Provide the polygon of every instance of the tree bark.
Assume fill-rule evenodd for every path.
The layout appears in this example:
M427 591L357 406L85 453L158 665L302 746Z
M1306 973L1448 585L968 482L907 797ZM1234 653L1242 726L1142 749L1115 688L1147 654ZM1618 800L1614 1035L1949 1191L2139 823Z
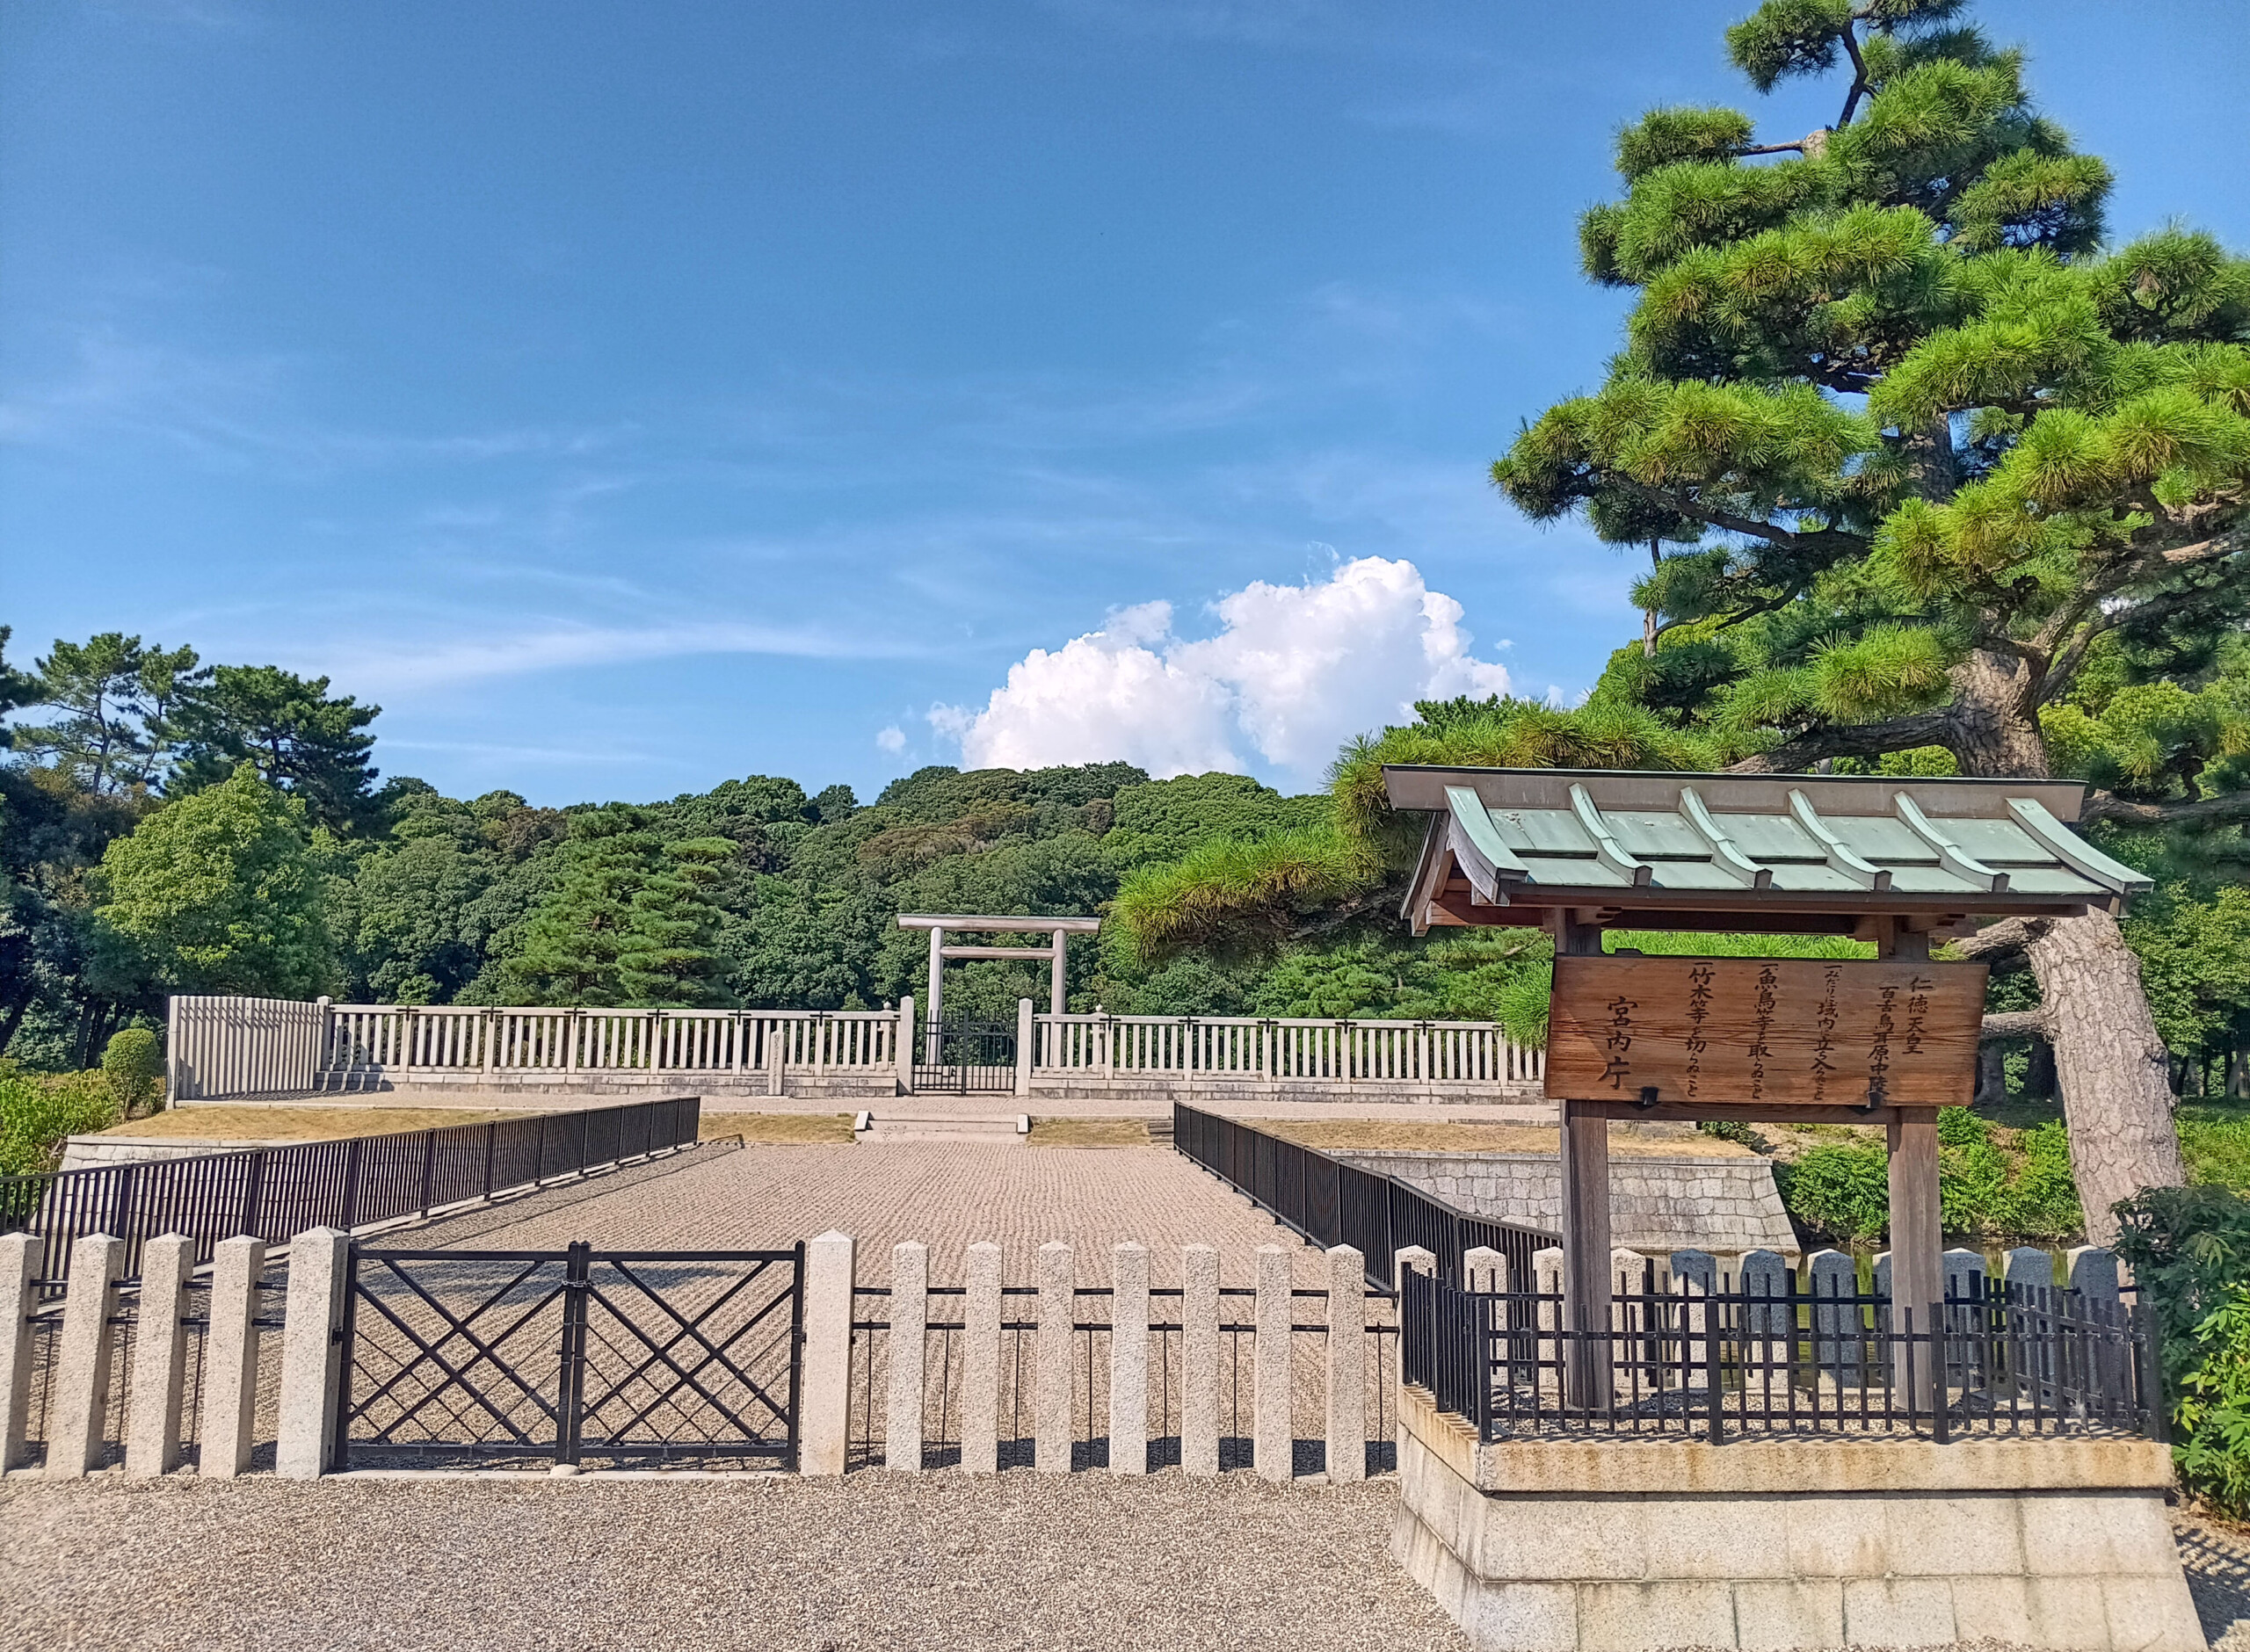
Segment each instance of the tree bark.
M2168 1054L2155 1027L2135 957L2113 916L2091 907L2084 915L2021 924L2025 952L2039 987L2087 1234L2092 1243L2108 1244L2117 1234L2113 1205L2151 1186L2179 1185L2185 1177L2174 1122ZM1949 744L1965 775L2044 779L2050 772L2030 695L2030 669L2025 662L1980 649L1954 670L1956 729Z
M1945 743L1954 753L1964 775L2045 779L2049 771L2037 722L2028 708L2030 670L2025 662L1979 648L1950 671L1956 693Z
M1982 1042L1978 1050L1977 1084L1971 1105L1990 1108L2004 1105L2007 1098L2005 1085L2005 1050L2001 1042Z
M2043 1098L2053 1098L2058 1093L2053 1047L2050 1037L2043 1033L2031 1041L2025 1083L2025 1093L2029 1097Z
M2111 1206L2148 1187L2176 1185L2184 1181L2184 1168L2174 1124L2167 1049L2157 1032L2141 982L2139 965L2111 916L2097 909L2081 917L2048 921L2026 950L2051 1020L2055 1069L2069 1134L2072 1164L2090 1241L2111 1243L2118 1229Z

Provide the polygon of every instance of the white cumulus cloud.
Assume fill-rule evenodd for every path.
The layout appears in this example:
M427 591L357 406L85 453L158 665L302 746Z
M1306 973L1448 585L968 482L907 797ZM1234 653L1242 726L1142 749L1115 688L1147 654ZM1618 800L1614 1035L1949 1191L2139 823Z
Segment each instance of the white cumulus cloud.
M1158 600L1113 612L1103 627L1052 650L1032 649L981 708L936 705L928 718L940 733L958 740L968 765L1023 768L1103 760L1129 760L1160 776L1251 767L1245 755L1306 777L1317 772L1352 735L1403 719L1416 699L1507 692L1510 677L1502 665L1473 657L1459 602L1428 588L1412 562L1369 557L1341 564L1328 580L1289 587L1255 582L1214 605L1221 629L1210 638L1184 641L1173 635L1172 605Z
M903 752L906 743L906 738L903 729L894 724L880 729L875 736L875 743L879 750L889 755L896 756Z

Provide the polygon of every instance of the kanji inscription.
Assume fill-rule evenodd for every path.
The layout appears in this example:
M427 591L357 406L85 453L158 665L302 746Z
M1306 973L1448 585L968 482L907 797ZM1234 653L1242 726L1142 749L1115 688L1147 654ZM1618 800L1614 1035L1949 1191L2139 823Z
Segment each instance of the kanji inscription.
M1546 1068L1546 1094L1557 1098L1743 1105L1963 1105L1971 1097L1987 971L1985 965L1686 957L1622 958L1564 955L1556 960Z

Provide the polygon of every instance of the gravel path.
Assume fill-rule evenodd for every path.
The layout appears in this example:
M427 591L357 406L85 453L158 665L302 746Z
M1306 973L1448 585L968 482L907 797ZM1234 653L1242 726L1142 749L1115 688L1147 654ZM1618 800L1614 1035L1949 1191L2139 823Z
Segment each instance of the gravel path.
M859 1652L864 1649L1218 1648L1308 1652L1467 1648L1455 1628L1387 1557L1392 1488L1283 1487L1238 1475L1201 1481L1167 1474L1137 1482L1012 1473L991 1478L873 1474L838 1482L760 1477L728 1483L515 1480L128 1482L106 1475L73 1488L13 1475L0 1483L0 1635L10 1648L264 1652L644 1648Z
M1036 1247L1051 1239L1071 1240L1081 1283L1108 1284L1114 1245L1129 1239L1148 1245L1152 1282L1177 1285L1181 1244L1201 1242L1219 1247L1223 1278L1230 1286L1253 1282L1257 1247L1277 1243L1292 1251L1299 1286L1324 1283L1324 1258L1231 1189L1169 1148L1071 1148L922 1143L882 1146L866 1144L702 1148L687 1156L537 1196L519 1206L493 1207L387 1238L399 1248L545 1249L584 1239L602 1249L754 1249L788 1245L834 1228L855 1235L860 1283L887 1283L893 1244L910 1238L929 1244L933 1282L958 1283L968 1243L988 1240L1002 1245L1008 1281L1032 1281Z

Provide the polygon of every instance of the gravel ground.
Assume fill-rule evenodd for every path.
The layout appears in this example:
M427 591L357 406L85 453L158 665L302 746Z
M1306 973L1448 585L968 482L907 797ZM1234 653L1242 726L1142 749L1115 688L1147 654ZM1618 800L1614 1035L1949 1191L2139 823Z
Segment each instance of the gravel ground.
M726 1483L544 1480L128 1482L110 1475L69 1487L13 1475L0 1483L0 1635L10 1648L195 1648L197 1652L298 1652L639 1648L853 1652L878 1648L1272 1648L1306 1652L1467 1648L1465 1639L1387 1557L1392 1487L1276 1487L1245 1475L1201 1481L1165 1474L1138 1482L1012 1473L991 1478L872 1474L829 1482L760 1476Z
M933 1283L959 1283L967 1244L987 1240L1001 1244L1008 1282L1031 1283L1037 1246L1054 1238L1071 1241L1080 1284L1107 1285L1114 1244L1129 1239L1149 1246L1151 1283L1178 1285L1180 1245L1200 1242L1217 1246L1225 1284L1252 1284L1259 1246L1279 1243L1292 1254L1298 1286L1324 1283L1325 1259L1232 1189L1169 1148L1053 1148L928 1143L732 1148L711 1147L390 1235L382 1242L398 1248L461 1248L545 1249L583 1239L609 1250L780 1248L834 1228L855 1235L860 1283L888 1284L893 1244L911 1238L928 1244Z
M270 1480L128 1482L113 1474L66 1485L18 1473L0 1481L0 1648L272 1652L455 1652L749 1649L795 1652L1149 1647L1304 1652L1465 1652L1468 1642L1387 1556L1394 1487L1274 1486L1244 1474L1194 1481L1170 1473L1136 1482L1014 1472L991 1478L864 1473L839 1482L761 1475L657 1484L633 1478L340 1479L313 1485ZM2180 1516L2180 1552L2204 1629L2217 1652L2250 1648L2250 1550L2242 1533Z

